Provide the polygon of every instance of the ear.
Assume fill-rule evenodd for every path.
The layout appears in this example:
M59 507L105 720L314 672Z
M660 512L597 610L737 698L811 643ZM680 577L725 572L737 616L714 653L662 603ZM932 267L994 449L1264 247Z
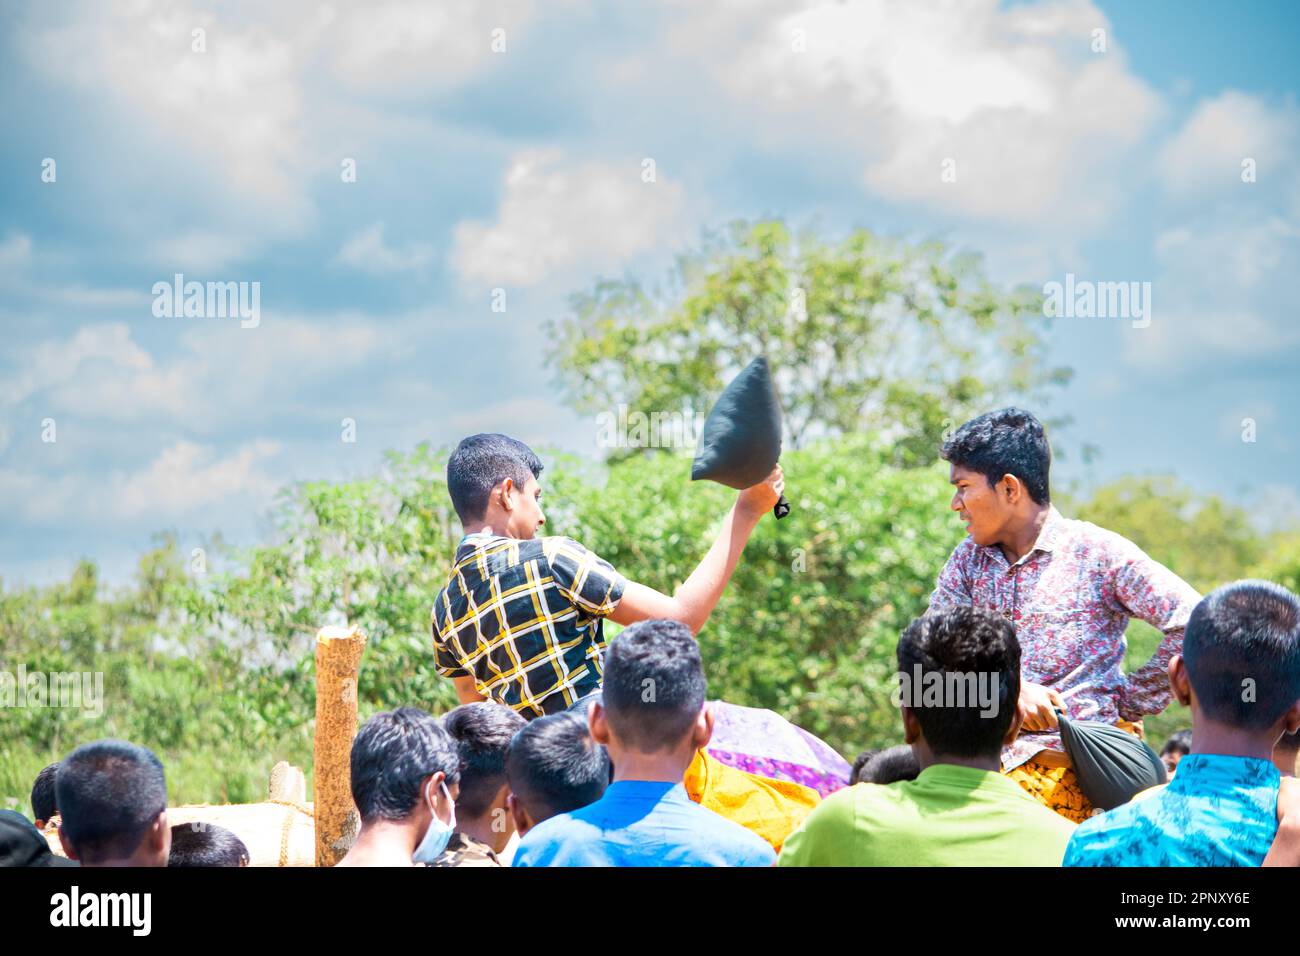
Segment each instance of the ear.
M79 860L79 857L73 845L67 837L62 823L59 824L58 834L61 845L67 858L73 860Z
M692 734L692 743L695 750L703 749L711 739L714 727L714 714L711 706L707 701L702 708L695 724Z
M515 507L515 503L513 499L513 493L516 489L512 479L508 477L500 483L500 499L503 510L507 512L513 511Z
M157 852L165 857L170 853L171 835L166 810L162 810L155 820L148 835L150 847Z
M593 702L588 711L589 732L595 742L607 746L610 741L610 737L606 713L601 703Z
M1011 745L1017 738L1019 734L1022 721L1022 715L1019 707L1018 700L1012 702L1012 720L1003 741L1004 746Z
M520 837L524 836L533 825L526 811L513 792L507 794L506 801L507 808L513 820L516 831Z
M1168 666L1168 672L1171 688L1178 702L1185 706L1190 706L1192 699L1192 693L1190 681L1182 655L1174 655L1170 660Z
M1287 712L1284 717L1284 728L1286 732L1293 733L1300 729L1300 700L1297 700Z
M900 708L904 730L904 743L910 745L914 743L921 738L921 732L920 723L911 707L903 704Z
M1025 493L1023 483L1014 475L1007 473L999 483L1001 487L1000 496L1005 503L1013 506L1019 503Z

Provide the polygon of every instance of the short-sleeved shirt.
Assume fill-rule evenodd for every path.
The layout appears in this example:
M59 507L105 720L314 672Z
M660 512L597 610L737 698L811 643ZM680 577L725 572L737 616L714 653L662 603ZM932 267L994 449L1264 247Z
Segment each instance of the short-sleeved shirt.
M502 863L491 847L457 830L451 837L444 851L429 865L435 867L501 867Z
M605 645L602 620L615 611L627 582L611 565L571 538L552 536L523 540L478 533L465 536L458 546L448 581L433 603L432 626L436 668L444 677L472 677L478 692L531 718L561 711L600 687Z
M1281 775L1270 761L1247 757L1207 754L1189 754L1181 757L1174 775L1164 789L1091 818L1078 826L1065 855L1065 866L1260 866L1277 833L1277 801Z
M771 866L777 858L771 846L755 833L692 801L681 783L638 781L617 781L609 785L602 797L588 806L547 819L523 836L511 864L517 867L558 866L572 867L595 866L667 867L698 866Z
M1063 696L1070 718L1116 724L1121 719L1134 722L1163 710L1172 698L1166 669L1171 656L1180 653L1185 626L1200 597L1193 588L1124 537L1084 521L1066 519L1052 506L1033 548L1012 566L998 546L978 546L969 536L957 545L941 572L927 613L962 604L1001 614L1014 624L1022 652L1021 679L1050 687ZM1141 619L1164 634L1151 660L1127 676L1122 669L1127 646L1125 632L1130 619ZM1002 752L1002 768L1010 771L1043 750L1064 751L1058 731L1024 732Z
M935 764L925 768L915 780L885 785L860 783L827 796L785 843L778 864L785 866L1059 866L1075 825L1038 802L1017 784L1002 774L949 764Z

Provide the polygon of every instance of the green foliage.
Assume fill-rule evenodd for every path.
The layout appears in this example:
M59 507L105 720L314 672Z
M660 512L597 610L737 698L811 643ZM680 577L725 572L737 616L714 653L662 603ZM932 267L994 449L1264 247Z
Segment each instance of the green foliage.
M908 468L893 465L890 447L859 437L822 441L783 456L794 514L782 522L764 518L750 541L729 588L699 636L712 694L737 703L772 708L850 755L870 743L896 739L900 734L897 711L889 702L898 632L925 608L938 568L961 537L961 528L947 510L946 472L934 467ZM599 552L628 576L670 593L689 574L707 549L735 493L709 483L691 484L689 457L664 455L613 464L603 488L560 475L551 494L563 498L577 520L562 530Z
M358 687L362 716L407 703L441 713L456 703L452 686L433 670L428 617L460 532L444 486L445 453L421 446L406 454L391 454L381 475L340 483L304 483L285 490L278 503L274 538L247 550L212 554L213 572L196 574L168 537L142 557L135 583L114 593L100 584L94 566L83 562L66 583L0 593L0 668L104 673L103 715L53 708L8 709L0 746L0 803L24 809L35 773L83 741L114 735L152 747L164 759L175 803L258 800L273 762L286 758L310 772L314 711L314 633L323 623L355 622L370 635ZM826 437L783 456L794 514L781 523L765 517L753 536L729 588L700 636L712 696L772 709L827 740L846 755L899 740L898 714L889 702L897 635L924 608L938 570L963 532L947 508L949 492L943 467L901 465L893 448L876 438ZM735 493L710 483L691 483L688 456L665 454L602 465L547 455L547 532L577 537L635 579L669 592L685 579L706 550ZM1166 478L1119 482L1063 509L1125 534L1201 589L1250 573L1298 587L1300 539L1292 533L1260 538L1238 509L1192 494ZM1131 670L1149 659L1159 635L1145 624L1132 625L1126 666ZM1149 738L1157 744L1189 720L1177 706L1146 722Z
M794 237L781 221L738 222L694 255L683 257L663 288L648 291L635 281L603 281L572 298L571 314L551 326L552 349L547 357L577 405L587 411L609 411L624 403L637 410L705 415L727 380L754 356L764 353L772 363L789 442L796 447L820 435L878 431L891 437L894 454L907 464L932 462L942 431L1011 396L1040 394L1045 385L1065 383L1069 372L1045 365L1041 297L1031 289L998 290L985 279L978 257L954 255L938 242L909 246L859 230L834 243L809 234Z

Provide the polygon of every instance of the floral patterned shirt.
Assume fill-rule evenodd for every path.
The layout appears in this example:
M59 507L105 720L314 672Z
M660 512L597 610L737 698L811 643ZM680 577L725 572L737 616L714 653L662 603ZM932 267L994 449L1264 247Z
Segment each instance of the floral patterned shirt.
M1192 587L1123 537L1084 521L1063 518L1053 505L1032 549L1012 566L998 546L979 546L968 536L954 550L940 574L929 604L929 613L951 606L967 605L999 613L1014 623L1022 651L1021 679L1055 689L1063 697L1069 717L1076 720L1131 721L1162 711L1172 698L1167 676L1167 661L1181 650L1184 626L1200 597ZM1130 618L1143 620L1164 634L1152 659L1128 676L1121 669L1127 645L1125 631ZM1058 732L1024 732L1002 752L1003 771L1010 771L1044 750L1063 751Z

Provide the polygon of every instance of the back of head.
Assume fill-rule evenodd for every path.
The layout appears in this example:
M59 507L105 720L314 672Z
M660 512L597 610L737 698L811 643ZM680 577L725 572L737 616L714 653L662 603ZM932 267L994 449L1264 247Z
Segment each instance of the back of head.
M1016 714L1020 687L1021 650L1012 625L999 615L965 605L930 614L912 622L901 636L896 653L900 674L912 686L912 695L903 701L914 712L931 752L937 756L984 757L997 754ZM941 689L939 705L925 705L932 697L922 691L934 685Z
M601 697L611 731L620 745L640 753L655 753L681 746L689 737L705 703L706 684L698 645L689 628L679 622L667 620L648 620L631 625L618 635L607 652Z
M1172 754L1186 755L1191 752L1192 734L1191 729L1183 729L1176 732L1169 737L1161 751L1161 755Z
M459 760L456 742L435 718L419 708L404 707L377 714L363 725L353 742L350 761L352 795L363 823L404 820L416 809L421 797L421 784L425 778L440 771L445 774L448 788L459 782Z
M907 745L898 745L879 752L867 762L854 782L871 783L884 785L916 779L921 769L911 747Z
M963 424L942 446L941 457L950 463L985 476L990 485L994 485L1008 473L1020 479L1033 501L1040 505L1050 504L1049 478L1051 458L1050 447L1041 424L1032 413L1018 408L1009 407L984 414Z
M458 818L476 820L489 812L494 798L506 783L505 758L513 737L528 721L507 706L487 701L465 704L444 715L442 725L457 742L460 765L460 792L456 802Z
M149 827L167 807L167 795L163 765L150 750L119 740L102 740L79 747L60 763L56 781L56 796L64 838L75 848L77 855L85 864L127 859L135 852Z
M180 868L201 867L239 867L248 865L250 856L246 846L235 833L223 827L204 822L190 822L176 825L171 828L171 845L167 866Z
M1204 597L1191 614L1184 636L1183 655L1188 675L1202 713L1211 720L1242 729L1263 730L1272 726L1300 697L1300 599L1284 587L1262 580L1245 580L1224 585Z
M586 719L576 713L565 712L533 720L517 732L508 749L505 768L511 791L535 823L589 805L601 797L611 778L611 766L606 750L591 737Z
M881 752L879 749L869 749L860 752L851 765L851 769L849 780L850 786L863 781L861 775L866 766L875 756Z
M38 821L47 822L53 817L57 810L56 780L59 764L55 762L42 769L35 779L31 792L30 800L34 819Z
M447 487L454 507L462 523L481 520L484 516L489 496L493 488L506 478L510 478L516 487L522 490L530 477L539 477L543 468L541 461L527 445L506 435L494 433L482 433L467 437L460 441L450 458L447 467Z

